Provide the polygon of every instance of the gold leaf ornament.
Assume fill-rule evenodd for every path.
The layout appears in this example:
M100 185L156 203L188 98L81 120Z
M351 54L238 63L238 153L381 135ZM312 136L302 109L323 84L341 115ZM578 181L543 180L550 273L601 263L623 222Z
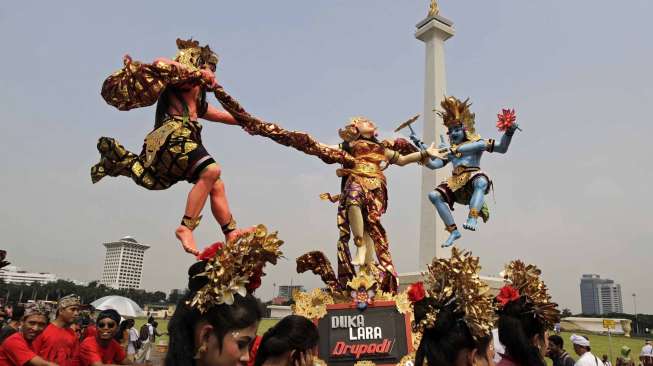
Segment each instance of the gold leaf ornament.
M303 292L297 291L292 295L295 302L291 307L294 314L303 316L309 319L320 319L327 314L327 305L334 304L334 300L329 294L318 288L316 288L309 292Z
M520 260L514 260L507 264L503 272L501 273L505 280L510 282L513 287L518 290L520 295L525 296L527 303L532 309L534 316L548 329L553 329L554 325L560 321L560 313L557 303L553 302L546 285L541 279L541 271L537 266L530 264L526 264Z
M276 263L276 259L283 254L278 248L284 243L277 238L277 232L269 233L264 225L258 225L254 232L246 234L232 242L228 242L224 247L217 251L214 257L207 260L204 272L196 275L196 277L207 277L207 283L196 292L189 304L203 313L212 307L223 303L229 305L233 304L235 295L246 296L247 292L247 285L252 277L262 273L262 269L266 263Z
M488 287L480 278L480 267L478 257L473 257L470 252L461 251L454 247L450 258L435 258L429 266L425 276L424 286L427 296L430 300L428 307L428 311L425 316L413 325L416 332L420 332L435 325L440 310L447 307L453 307L454 312L461 315L463 320L467 325L473 337L477 339L488 335L494 326L495 314L492 296L488 293Z

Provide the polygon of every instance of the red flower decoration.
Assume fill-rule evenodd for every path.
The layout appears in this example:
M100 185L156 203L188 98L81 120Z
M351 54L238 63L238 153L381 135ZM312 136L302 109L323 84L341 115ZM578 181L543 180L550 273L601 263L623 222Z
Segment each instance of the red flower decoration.
M519 299L520 297L519 291L513 287L509 285L505 285L507 286L502 287L499 294L495 297L500 302L502 306L504 306L509 302Z
M263 274L262 266L256 268L245 287L248 292L248 293L252 293L261 286L261 278Z
M410 285L407 293L409 300L413 303L417 302L423 299L426 295L426 293L422 282L417 282Z
M497 124L497 128L501 131L505 131L509 129L516 121L516 115L514 109L502 109L502 113L497 114L498 119Z
M212 258L216 255L217 251L223 248L224 244L221 242L217 242L205 248L201 253L196 256L197 260L201 261L208 260Z

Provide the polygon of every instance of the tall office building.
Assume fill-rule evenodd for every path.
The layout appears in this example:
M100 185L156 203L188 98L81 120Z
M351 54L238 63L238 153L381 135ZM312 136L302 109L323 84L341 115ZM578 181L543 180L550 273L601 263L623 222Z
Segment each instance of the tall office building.
M620 284L615 284L613 280L609 279L601 279L598 274L583 274L580 283L582 314L589 314L600 315L612 313L623 313L623 308L621 288Z
M109 287L119 289L139 289L141 285L144 252L149 248L149 246L138 242L132 237L127 236L117 241L102 244L106 247L106 252L104 266L101 283Z

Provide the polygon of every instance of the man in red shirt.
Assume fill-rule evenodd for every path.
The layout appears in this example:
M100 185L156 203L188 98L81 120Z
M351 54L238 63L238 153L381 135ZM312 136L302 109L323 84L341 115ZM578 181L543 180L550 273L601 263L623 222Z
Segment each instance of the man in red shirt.
M97 333L95 337L88 337L81 343L79 355L80 366L99 366L119 364L120 365L132 364L127 358L124 350L118 342L114 338L118 331L120 320L120 316L118 312L112 309L101 311L97 318Z
M46 327L44 331L33 341L33 350L41 357L62 366L77 366L77 355L79 343L77 335L70 327L76 320L79 315L80 300L79 296L72 294L59 299L56 319Z
M41 305L34 303L26 305L22 320L22 324L19 331L6 338L0 347L0 366L56 366L56 364L51 363L38 356L32 349L32 342L43 330L47 326L48 316L47 310Z

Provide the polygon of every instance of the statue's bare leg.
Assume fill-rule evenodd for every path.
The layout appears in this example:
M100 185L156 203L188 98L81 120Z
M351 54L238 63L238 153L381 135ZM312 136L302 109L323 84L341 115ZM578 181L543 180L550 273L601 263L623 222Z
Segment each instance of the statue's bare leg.
M350 205L347 209L347 214L353 236L354 236L354 243L358 249L352 259L352 264L360 266L365 264L367 248L365 244L364 235L365 235L364 228L364 221L361 208L356 205Z
M367 231L365 231L364 236L364 242L366 254L364 261L365 264L369 265L373 263L374 262L375 254L375 248L373 239L371 237Z
M181 224L175 231L176 236L181 242L183 249L187 252L195 255L199 254L192 232L195 227L199 224L200 214L214 185L219 178L221 173L220 168L217 164L211 164L204 169L200 174L198 179L191 190L188 195L184 217Z
M472 181L474 191L470 200L470 210L469 215L467 221L462 225L465 229L473 231L477 230L478 226L478 218L484 202L484 197L488 187L489 183L487 179L483 176L479 176Z
M439 215L443 221L446 226L446 230L450 232L450 234L446 241L440 246L444 247L448 247L453 245L454 241L458 239L462 236L455 224L455 222L450 209L448 205L445 201L440 192L436 191L429 192L429 198L435 207Z
M217 222L223 227L230 225L233 219L226 196L225 185L222 179L218 179L214 184L210 192L210 204L212 213ZM255 228L251 227L250 228L240 229L237 228L230 231L225 234L225 241L232 241L236 239L240 236L253 230Z
M366 271L371 274L371 272L375 259L375 254L376 252L374 242L373 240L367 231L365 231L364 236L364 242L363 249L364 247L365 256L363 260L363 264L359 268L364 271Z

